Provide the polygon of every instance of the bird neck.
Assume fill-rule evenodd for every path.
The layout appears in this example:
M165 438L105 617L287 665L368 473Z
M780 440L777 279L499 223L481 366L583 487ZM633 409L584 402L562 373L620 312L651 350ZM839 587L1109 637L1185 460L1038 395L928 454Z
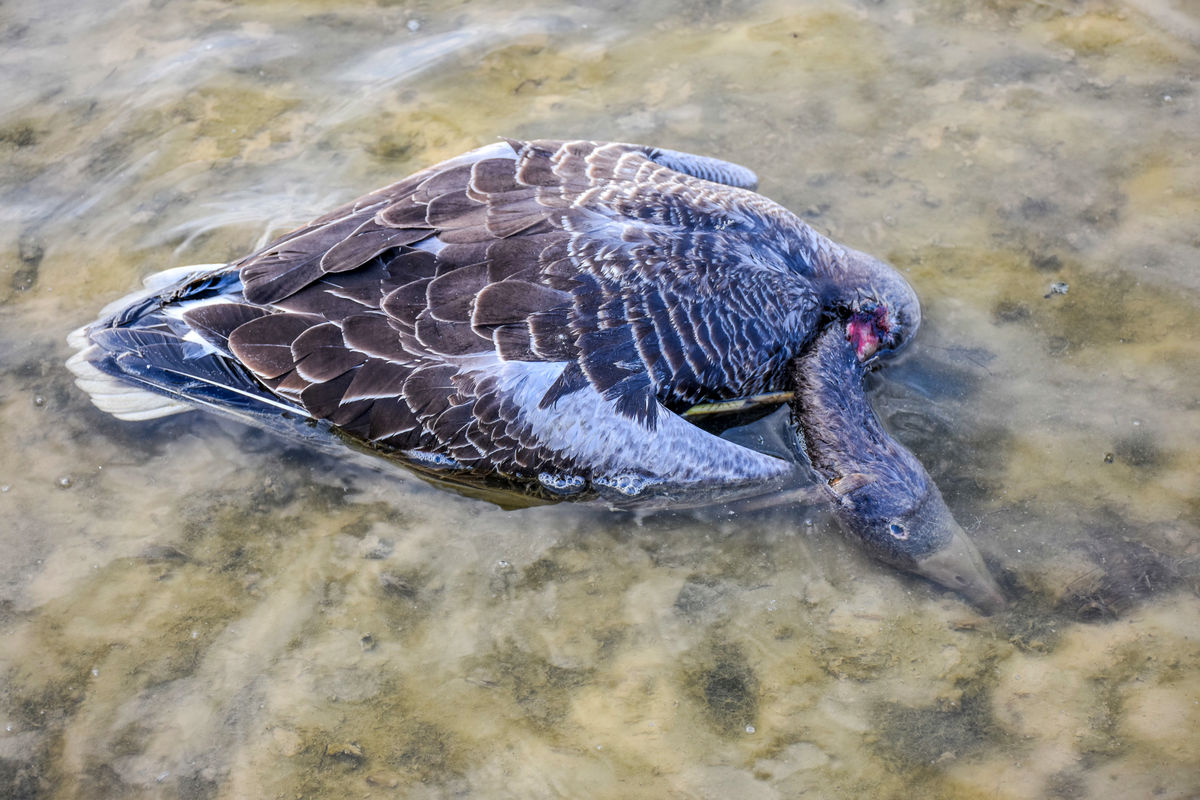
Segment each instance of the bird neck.
M810 347L792 361L791 376L795 392L792 404L793 415L803 439L813 469L827 488L839 499L867 483L882 481L921 492L925 489L924 471L913 455L886 432L868 401L863 386L866 367L859 360L842 324L835 322L824 329Z

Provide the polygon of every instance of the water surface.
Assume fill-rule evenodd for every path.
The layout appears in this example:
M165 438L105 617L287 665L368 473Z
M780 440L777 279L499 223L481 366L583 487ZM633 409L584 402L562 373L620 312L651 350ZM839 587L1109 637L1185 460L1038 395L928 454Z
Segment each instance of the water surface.
M0 795L19 797L653 797L657 798L1197 796L1200 788L1200 132L1200 16L1185 2L711 2L567 4L13 0L0 9L0 549ZM338 203L501 135L617 139L711 154L756 168L764 191L840 241L891 260L921 293L926 323L907 356L870 379L874 401L891 430L919 454L1015 601L1009 611L984 619L954 596L871 563L843 540L821 507L640 516L561 506L507 512L195 414L144 424L118 423L92 408L64 370L65 335L158 268L229 260Z

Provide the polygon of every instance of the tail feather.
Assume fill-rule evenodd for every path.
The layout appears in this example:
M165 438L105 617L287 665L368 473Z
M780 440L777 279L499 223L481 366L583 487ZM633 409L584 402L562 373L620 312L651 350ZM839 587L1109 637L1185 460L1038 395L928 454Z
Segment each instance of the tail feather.
M76 384L88 394L96 407L122 420L143 421L177 414L193 409L193 405L173 399L161 393L151 391L102 371L92 364L92 359L104 357L99 347L85 346L67 360L66 365L76 377ZM87 344L86 328L79 328L67 340L75 347L81 336Z
M186 300L194 285L212 289L211 277L218 276L221 265L198 265L167 270L146 278L145 288L106 306L97 322L73 331L66 339L75 352L65 364L76 375L76 382L90 397L94 405L120 419L139 421L168 416L204 406L244 420L268 413L301 411L272 395L237 364L195 335L182 319L178 309L163 303Z

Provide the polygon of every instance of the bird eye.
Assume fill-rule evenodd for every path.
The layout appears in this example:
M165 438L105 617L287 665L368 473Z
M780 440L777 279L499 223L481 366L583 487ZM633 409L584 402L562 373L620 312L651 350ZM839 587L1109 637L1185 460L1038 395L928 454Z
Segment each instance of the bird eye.
M900 540L904 540L908 538L908 533L905 527L898 523L893 522L889 526L889 531L894 538Z

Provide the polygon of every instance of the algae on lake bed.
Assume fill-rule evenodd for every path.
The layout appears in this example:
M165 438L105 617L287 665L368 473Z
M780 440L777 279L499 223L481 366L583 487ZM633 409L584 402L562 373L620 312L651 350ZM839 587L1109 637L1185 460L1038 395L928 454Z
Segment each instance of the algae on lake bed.
M0 185L0 546L0 793L20 797L458 796L719 797L1189 797L1200 793L1200 499L1200 348L1198 75L1200 20L1178 3L671 3L661 7L303 2L87 5L22 1L4 7L9 92L0 100ZM925 325L909 353L871 378L872 397L888 427L923 459L1015 602L990 619L924 584L879 568L842 540L821 507L642 516L554 506L507 512L195 415L132 426L97 413L67 378L65 334L158 268L226 260L340 202L500 135L630 139L714 155L757 169L764 191L842 242L889 259L922 295Z

